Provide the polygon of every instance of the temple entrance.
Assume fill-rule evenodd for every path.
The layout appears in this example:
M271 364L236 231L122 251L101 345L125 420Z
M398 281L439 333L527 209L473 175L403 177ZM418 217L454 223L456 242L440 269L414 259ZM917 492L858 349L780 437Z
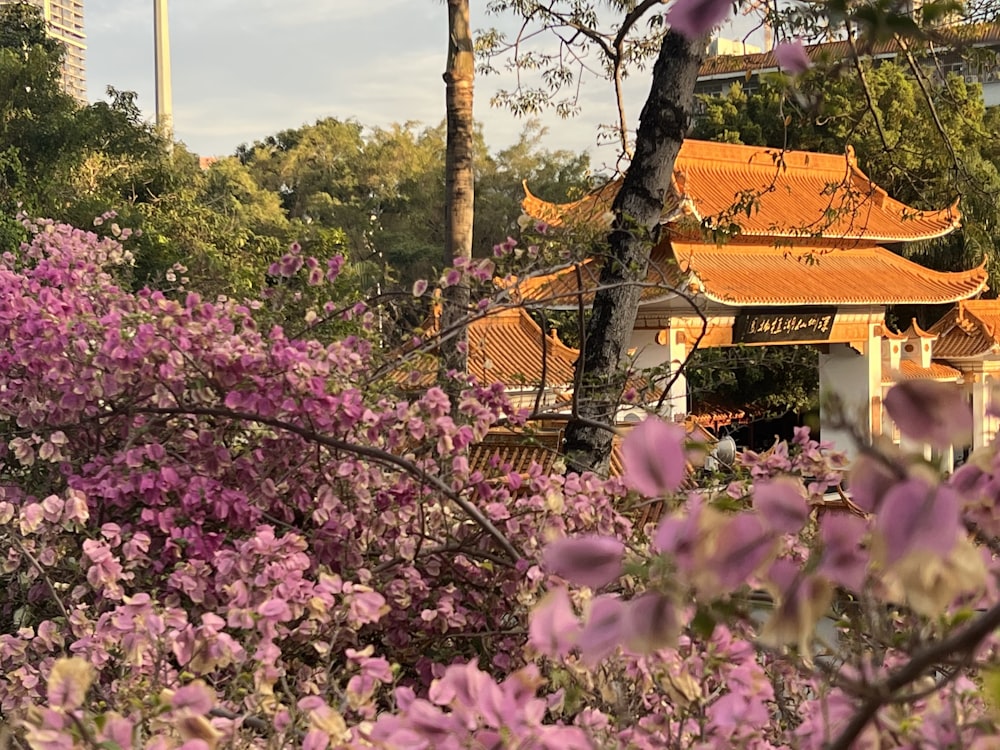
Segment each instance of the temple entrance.
M897 380L921 377L961 382L964 374L950 364L932 361L932 345L937 336L914 325L902 333L888 329L884 318L887 305L957 303L982 293L988 280L984 264L964 272L942 273L919 266L882 246L942 237L960 225L957 205L938 211L920 211L893 200L860 171L849 149L846 156L793 152L782 152L778 168L775 153L769 149L685 140L675 168L674 191L664 210L662 240L652 251L629 347L635 369L660 368L668 385L660 415L679 421L688 414L688 394L682 367L694 348L802 344L818 347L822 437L851 455L857 443L845 426L861 431L861 440L894 433L882 410L883 393ZM520 279L508 290L513 300L547 309L578 309L581 299L588 303L599 283L600 261L586 258L576 265L547 275ZM526 190L524 208L528 214L551 225L572 241L574 225L605 222L618 185L613 182L571 205L546 204ZM713 241L691 226L716 226L726 217L739 222L739 231ZM754 210L733 218L733 204L748 193L754 195Z

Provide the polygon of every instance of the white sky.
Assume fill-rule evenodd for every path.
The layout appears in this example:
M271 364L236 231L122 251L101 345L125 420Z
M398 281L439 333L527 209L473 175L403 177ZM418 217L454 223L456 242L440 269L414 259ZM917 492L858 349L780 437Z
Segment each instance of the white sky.
M170 18L175 136L201 155L232 153L239 144L328 116L354 119L371 126L410 121L433 125L443 120L447 13L443 0L170 0ZM90 100L102 98L107 85L138 92L141 109L152 119L154 106L152 0L86 0L87 72ZM595 167L616 157L612 147L594 150L598 124L614 119L614 97L609 83L591 79L582 85L582 114L566 122L551 114L541 120L551 131L545 143L548 148L591 149ZM490 96L497 88L511 85L504 75L476 78L476 117L484 123L488 143L493 151L514 142L523 122L506 111L489 107ZM633 127L648 89L648 74L636 76L629 91L629 127ZM472 29L498 25L499 20L484 14L485 0L472 0Z

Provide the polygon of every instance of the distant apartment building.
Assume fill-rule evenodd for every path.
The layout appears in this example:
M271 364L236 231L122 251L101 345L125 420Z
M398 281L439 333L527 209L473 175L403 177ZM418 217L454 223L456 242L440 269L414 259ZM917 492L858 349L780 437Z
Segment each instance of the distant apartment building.
M87 101L85 57L86 51L86 38L84 30L84 0L25 0L30 4L42 9L48 28L50 36L63 44L65 48L62 73L63 89L83 104ZM1 5L15 0L0 0Z
M933 74L954 73L962 76L967 82L981 84L986 106L1000 106L1000 23L981 23L947 26L937 35L938 41L919 50L919 56L929 62L933 59ZM716 44L716 52L705 61L700 70L696 86L696 94L716 96L726 94L733 84L739 83L747 93L758 90L760 75L779 71L773 51L741 52L738 43L719 40ZM848 43L842 39L808 46L807 53L813 61L834 61L846 59L851 53ZM901 52L896 42L888 41L879 44L867 51L867 56L876 62L895 59Z
M763 52L762 48L755 45L749 44L742 40L732 40L720 37L716 37L711 42L708 49L708 53L709 57L725 56L743 56L753 54L757 54Z

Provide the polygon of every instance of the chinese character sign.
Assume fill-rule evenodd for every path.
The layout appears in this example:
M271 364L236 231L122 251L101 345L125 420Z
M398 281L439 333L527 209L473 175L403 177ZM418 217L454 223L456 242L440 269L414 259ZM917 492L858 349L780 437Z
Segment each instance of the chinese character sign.
M733 333L733 343L766 343L777 342L822 341L829 340L836 314L836 307L807 307L809 308L744 309L736 317Z

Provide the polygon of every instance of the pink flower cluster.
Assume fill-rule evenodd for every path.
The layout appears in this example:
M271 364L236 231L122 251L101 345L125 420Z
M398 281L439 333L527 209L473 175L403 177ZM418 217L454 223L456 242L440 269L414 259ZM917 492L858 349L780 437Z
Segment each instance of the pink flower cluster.
M582 532L627 534L629 524L613 510L621 485L591 477L549 477L536 469L502 482L471 469L465 454L502 416L515 415L500 386L470 384L453 412L445 391L435 387L413 397L393 391L393 380L360 387L373 369L378 350L358 335L327 343L289 338L279 327L260 332L251 304L206 300L194 293L126 292L111 272L128 257L117 243L58 224L28 222L32 241L0 257L0 431L0 535L5 541L1 577L8 595L0 606L0 710L14 718L47 701L46 678L65 653L83 661L95 671L88 693L144 735L213 745L211 737L186 738L176 725L157 723L166 703L150 698L199 678L213 686L212 732L239 733L243 724L226 716L265 716L274 731L318 745L317 727L338 724L306 696L341 694L346 704L334 713L356 722L370 721L387 699L385 687L404 683L425 691L444 664L491 649L492 669L510 673L523 665L520 630L543 577L532 561L552 535ZM271 273L312 282L320 263L293 247ZM79 728L75 722L30 724L39 732L57 732L57 744ZM527 557L512 560L496 543L484 520ZM344 261L334 258L317 287L334 280ZM466 269L475 279L488 277L490 269ZM101 726L122 726L106 714Z
M469 383L454 405L441 387L409 395L370 378L384 355L358 331L326 343L260 330L254 304L119 288L110 271L128 257L114 241L39 221L28 244L0 256L0 580L0 711L22 745L43 750L84 747L210 750L220 747L386 748L660 748L987 747L995 733L996 649L1000 463L991 449L947 479L898 450L869 451L851 467L849 501L831 510L824 496L843 487L843 459L803 431L765 454L743 454L738 478L726 487L679 495L691 446L680 428L651 419L633 429L624 445L625 481L470 464L469 451L497 422L519 418L499 385ZM904 384L885 401L895 421L911 440L941 445L967 427L963 400L947 389ZM323 264L293 247L271 274L324 289L341 270L342 259ZM616 509L626 506L627 489L663 501L667 510L656 526L637 530ZM457 268L464 280L485 281L487 269Z

